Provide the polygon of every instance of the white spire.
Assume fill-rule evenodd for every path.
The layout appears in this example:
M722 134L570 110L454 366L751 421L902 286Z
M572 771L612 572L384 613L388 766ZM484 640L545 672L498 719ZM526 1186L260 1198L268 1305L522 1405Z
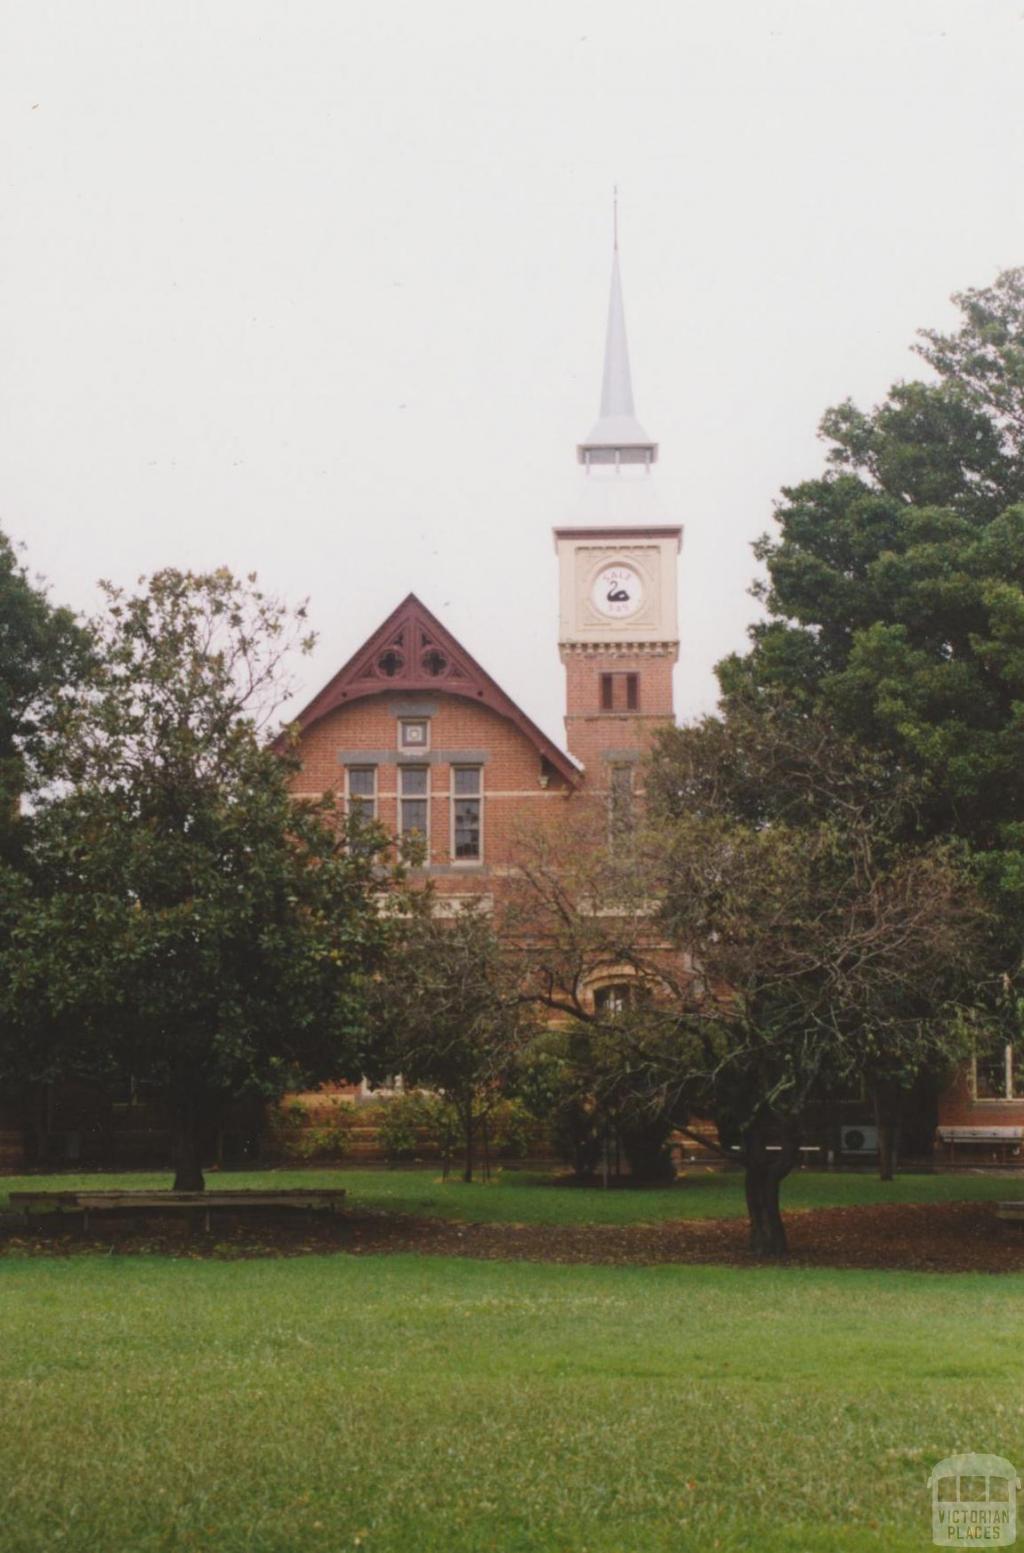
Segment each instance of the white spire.
M601 401L599 418L578 450L579 462L604 464L639 463L650 465L657 457L657 446L636 419L632 388L618 252L617 197L616 191L614 223L614 242Z
M634 407L618 253L617 246L614 251L607 323L606 342L600 414L602 420L615 416L634 416Z

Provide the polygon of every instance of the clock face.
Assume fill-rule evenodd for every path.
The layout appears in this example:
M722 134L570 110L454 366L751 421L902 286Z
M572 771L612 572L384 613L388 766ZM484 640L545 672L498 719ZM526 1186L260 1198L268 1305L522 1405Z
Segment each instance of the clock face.
M596 610L604 616L614 619L628 619L638 612L643 602L643 587L639 574L631 567L624 564L615 564L603 568L594 580L591 592L591 600Z

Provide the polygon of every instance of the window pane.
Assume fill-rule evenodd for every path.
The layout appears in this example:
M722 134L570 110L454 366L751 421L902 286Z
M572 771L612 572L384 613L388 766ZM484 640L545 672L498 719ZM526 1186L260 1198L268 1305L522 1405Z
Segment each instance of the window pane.
M375 768L351 768L348 773L349 789L350 797L373 797L375 789Z
M601 674L600 679L600 703L602 710L611 710L613 703L613 678L611 674Z
M407 834L413 831L418 831L425 835L427 826L427 800L413 799L403 799L401 806L401 829L403 834Z
M479 768L454 768L453 775L454 792L458 795L474 795L479 793L481 774Z
M978 1475L961 1475L960 1480L960 1502L983 1502L987 1499L986 1488L986 1477Z
M480 799L462 799L454 802L454 827L455 857L459 859L476 858L480 856Z
M613 985L600 987L595 993L595 1005L598 1011L609 1016L614 1017L623 1013L629 1005L631 989L627 986L621 985Z
M937 1497L940 1503L957 1503L957 1480L955 1476L948 1476L939 1479L937 1487Z
M638 677L636 673L626 674L626 705L628 710L636 710L638 707Z
M426 795L428 791L428 768L423 766L404 766L400 768L401 780L401 790L404 796L409 797Z
M374 816L374 802L372 798L352 797L349 805L350 813L363 823L373 822Z
M978 1051L976 1058L976 1097L981 1098L1005 1098L1007 1089L1006 1074L1006 1060L1007 1048L1004 1042L998 1042L988 1048Z

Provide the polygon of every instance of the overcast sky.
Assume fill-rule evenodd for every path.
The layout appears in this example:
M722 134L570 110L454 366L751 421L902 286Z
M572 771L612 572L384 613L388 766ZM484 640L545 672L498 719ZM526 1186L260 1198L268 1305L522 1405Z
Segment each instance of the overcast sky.
M571 512L575 446L597 414L610 253L610 189L618 183L623 274L638 416L660 443L663 502L685 526L678 709L684 718L714 705L713 662L742 641L752 615L750 541L768 526L780 486L820 471L819 415L848 394L868 406L896 379L925 371L908 350L917 327L952 323L949 294L1024 262L1024 0L543 0L406 0L3 0L0 4L0 522L61 601L92 611L98 576L126 583L160 566L253 568L275 592L309 599L321 643L298 673L311 695L411 588L554 737L562 739L553 527Z

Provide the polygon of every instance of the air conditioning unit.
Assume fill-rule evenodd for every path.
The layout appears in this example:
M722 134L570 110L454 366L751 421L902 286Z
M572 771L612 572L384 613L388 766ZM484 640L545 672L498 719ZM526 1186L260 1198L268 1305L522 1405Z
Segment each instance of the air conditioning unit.
M842 1128L841 1139L841 1152L845 1154L878 1154L878 1128L874 1125L847 1125Z

